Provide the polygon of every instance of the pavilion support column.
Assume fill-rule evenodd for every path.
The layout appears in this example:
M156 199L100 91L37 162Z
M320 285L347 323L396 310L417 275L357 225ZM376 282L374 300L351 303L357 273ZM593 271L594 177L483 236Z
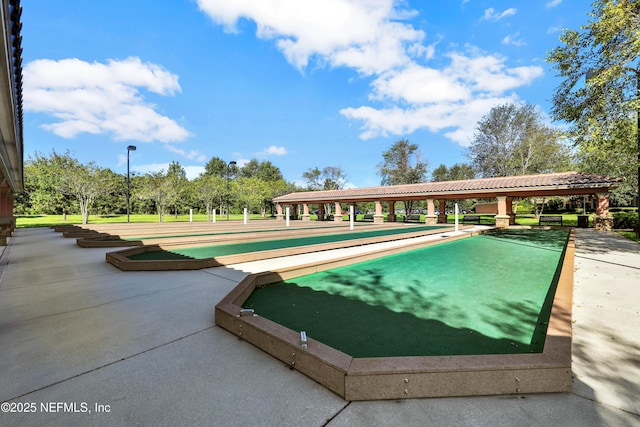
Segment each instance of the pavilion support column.
M601 231L611 231L613 224L613 218L609 212L609 202L608 193L596 193L597 200L596 211L596 215L594 219L594 229Z
M382 202L378 200L376 201L375 202L375 206L374 223L383 223L384 221L384 216L382 212Z
M7 246L7 237L11 236L12 232L15 228L15 218L13 215L13 194L10 188L6 187L0 188L0 246Z
M282 220L286 219L284 217L283 208L281 204L277 203L276 206L276 220Z
M506 196L506 201L507 215L509 215L509 225L515 225L515 214L513 211L513 197Z
M389 207L388 222L396 222L395 207L395 201L390 201L389 203Z
M439 199L439 206L438 223L447 223L446 205L446 201L445 199L441 199L440 201Z
M340 202L337 201L333 203L335 203L335 207L334 222L343 222L342 210Z
M427 199L427 214L425 217L425 223L428 225L433 225L437 224L438 218L438 217L435 213L435 208L434 199Z
M302 221L310 221L310 218L309 207L308 203L303 203L303 208Z
M324 203L320 203L318 207L318 220L320 221L324 221L325 219L325 208Z
M496 222L496 228L508 228L510 223L510 216L508 213L508 206L507 199L510 199L506 196L497 196L498 213L495 218Z

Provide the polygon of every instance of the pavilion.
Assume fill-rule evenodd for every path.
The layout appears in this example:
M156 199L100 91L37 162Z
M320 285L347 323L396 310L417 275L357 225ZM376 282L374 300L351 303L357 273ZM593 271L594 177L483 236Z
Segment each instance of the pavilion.
M345 206L361 202L375 202L374 222L380 223L384 221L382 203L386 202L389 206L388 221L395 222L395 203L399 201L412 200L426 200L427 204L426 224L446 223L445 204L447 200L482 199L493 199L497 200L496 228L506 228L515 223L515 215L512 208L512 200L533 197L592 195L597 199L595 223L595 228L601 230L611 230L612 218L609 214L609 205L608 192L619 184L620 179L578 172L563 172L558 173L436 182L337 190L312 191L291 193L274 199L277 206L277 218L284 218L283 207L292 206L295 212L302 205L302 221L310 220L310 205L318 205L319 216L323 216L324 204L334 204L336 212L340 213ZM339 222L343 220L342 215L335 215L334 221ZM436 201L440 213L436 216Z
M19 0L2 0L0 4L0 24L2 28L2 40L0 44L0 56L4 59L0 64L0 245L6 245L6 237L10 236L15 226L15 218L13 214L13 194L24 191L23 168L24 151L23 140L22 81L22 47L21 24L20 19L22 10Z

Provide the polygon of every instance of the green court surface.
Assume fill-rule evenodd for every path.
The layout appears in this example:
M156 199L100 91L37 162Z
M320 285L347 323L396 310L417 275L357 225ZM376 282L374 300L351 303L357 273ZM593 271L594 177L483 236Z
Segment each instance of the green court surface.
M256 314L272 320L296 331L306 331L307 335L354 357L378 357L522 353L541 352L558 276L569 233L565 230L506 230L428 247L289 280L255 290L243 307L255 309Z
M286 231L290 232L298 230L318 230L343 227L345 225L340 225L330 226L324 225L322 226L299 227L293 228L256 229L250 230L234 230L210 232L194 233L162 235L126 237L121 240L131 241L142 240L165 239L168 238L191 237L212 236L236 234L263 233L270 232Z
M375 237L407 234L422 231L436 230L443 228L452 228L449 226L409 226L402 228L393 228L364 231L352 231L343 233L318 235L302 237L256 241L177 249L168 251L147 252L127 257L132 260L153 260L182 259L186 258L197 259L213 258L219 256L232 255L255 252L327 243L340 242Z

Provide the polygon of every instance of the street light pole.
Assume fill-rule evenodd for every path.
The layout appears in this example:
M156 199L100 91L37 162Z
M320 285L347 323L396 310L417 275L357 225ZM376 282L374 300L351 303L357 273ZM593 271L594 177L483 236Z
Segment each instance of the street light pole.
M135 151L138 147L131 145L130 144L127 148L127 193L126 197L127 207L127 223L131 222L130 221L130 153L131 151Z
M227 221L229 220L230 192L230 188L229 184L230 178L230 170L231 166L235 166L237 163L236 161L232 161L228 163L227 168L227 195L226 200L227 204L226 208L227 212Z

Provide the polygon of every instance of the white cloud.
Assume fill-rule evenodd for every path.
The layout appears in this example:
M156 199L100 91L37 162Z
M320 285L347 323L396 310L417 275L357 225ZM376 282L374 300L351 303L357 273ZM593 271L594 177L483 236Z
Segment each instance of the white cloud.
M558 26L548 27L546 34L553 34L562 32L563 28L564 27Z
M450 65L440 70L414 65L404 70L384 75L373 82L374 98L395 101L398 105L394 107L379 109L368 106L341 109L341 114L350 119L363 122L360 138L367 139L379 136L398 135L407 135L419 129L426 129L433 132L443 132L446 137L462 145L466 145L473 133L473 128L479 119L497 104L516 101L518 96L510 92L517 88L529 84L543 74L543 68L536 66L508 68L505 64L506 59L495 55L482 54L472 49L466 53L453 52L448 55L451 60Z
M548 8L552 8L557 6L561 4L563 0L553 0L549 1L544 5Z
M138 58L132 57L122 60L110 60L105 64L96 62L90 63L74 58L58 60L41 59L30 62L24 67L24 110L52 115L58 122L42 124L43 128L65 138L73 138L82 133L97 134L111 134L114 140L177 142L189 138L189 132L174 120L159 113L156 105L146 102L140 93L141 89L163 96L170 96L180 92L178 77L156 64L144 63Z
M197 0L200 9L229 32L238 32L243 20L255 21L257 37L272 40L291 64L302 71L310 62L333 67L346 67L354 69L360 77L371 77L371 91L369 98L373 105L384 105L379 108L369 105L344 108L339 112L346 118L362 123L360 137L364 139L389 135L406 135L420 128L442 133L448 138L462 145L467 145L476 122L496 104L518 100L515 89L529 84L544 73L539 66L508 67L506 58L481 52L471 46L464 52L440 52L440 57L450 60L448 66L437 68L431 65L440 40L425 45L426 34L414 28L410 22L418 12L400 8L408 3L386 0L236 0L229 3L216 0ZM501 12L491 8L485 10L483 19L495 21L517 14L517 9L509 8ZM513 44L521 43L515 35L505 40Z
M502 44L509 45L517 46L518 47L524 46L527 44L523 40L519 38L521 33L517 32L515 34L509 35L503 38L502 43Z
M287 149L283 146L277 146L271 145L263 151L266 155L273 155L282 156L287 154Z
M490 21L497 21L502 19L506 17L515 15L517 12L517 8L509 8L500 13L497 13L494 8L487 8L484 12L482 19Z
M165 144L165 148L169 151L190 160L195 160L203 162L207 159L207 156L201 153L196 150L189 150L189 151L178 148L171 144Z
M367 75L383 71L409 62L406 50L412 46L420 46L425 34L402 21L413 16L414 12L395 8L393 0L241 0L222 2L215 0L198 0L198 5L212 20L225 26L228 31L237 31L237 23L243 19L253 20L257 27L257 36L264 39L273 39L288 61L300 69L306 68L311 58L316 57L334 67L343 66L354 68Z
M512 95L507 97L498 97L478 98L464 103L460 102L442 103L427 105L417 107L378 109L366 106L355 108L348 108L341 110L341 114L352 119L363 121L363 132L359 135L363 139L367 139L380 136L399 135L407 135L419 129L426 129L432 132L444 132L444 136L462 146L468 146L476 124L493 106L516 101L517 97Z

